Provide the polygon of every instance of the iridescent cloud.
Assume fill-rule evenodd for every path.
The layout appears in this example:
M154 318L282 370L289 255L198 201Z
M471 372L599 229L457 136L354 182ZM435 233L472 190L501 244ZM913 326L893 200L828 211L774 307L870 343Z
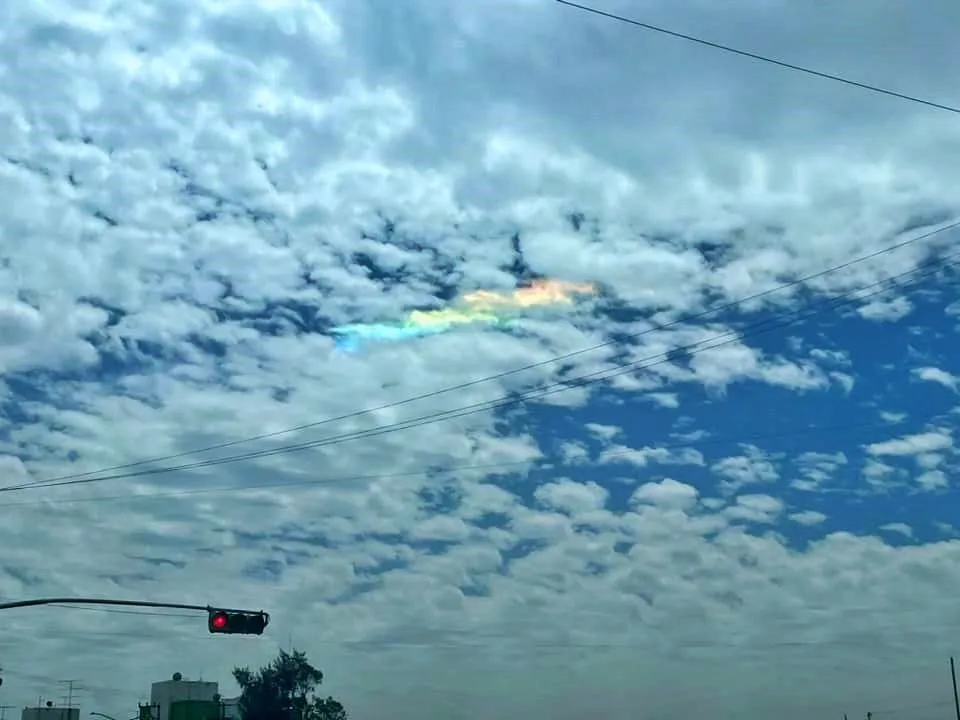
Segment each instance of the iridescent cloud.
M596 293L596 286L592 284L567 282L558 280L537 280L527 286L517 288L510 292L483 290L472 292L462 296L454 306L442 309L410 312L404 321L396 323L351 324L333 328L331 332L336 337L338 348L356 352L365 341L396 341L444 333L458 326L469 324L498 325L516 316L516 311L533 307L555 305L572 305L579 295L591 295Z

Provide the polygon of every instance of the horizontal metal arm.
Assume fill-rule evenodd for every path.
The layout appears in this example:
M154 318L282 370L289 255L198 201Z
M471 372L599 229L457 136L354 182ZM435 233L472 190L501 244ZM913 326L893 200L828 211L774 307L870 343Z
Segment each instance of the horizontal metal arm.
M269 618L268 614L260 611L224 608L217 606L159 602L94 598L61 597L59 598L50 598L34 599L0 603L0 610L44 605L61 604L125 606L190 610L205 612L216 610L224 610L228 612L233 612L255 614L262 614Z

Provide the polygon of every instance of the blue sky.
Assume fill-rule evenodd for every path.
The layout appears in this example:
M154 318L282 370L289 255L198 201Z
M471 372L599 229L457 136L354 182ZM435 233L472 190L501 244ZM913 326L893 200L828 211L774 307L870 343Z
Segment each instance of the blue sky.
M61 679L78 679L81 708L122 717L173 671L217 681L232 695L231 667L264 662L290 642L306 651L355 718L488 718L491 696L511 718L666 718L701 713L740 719L912 711L917 720L940 717L952 700L945 670L953 645L960 529L955 510L960 372L954 342L960 315L952 257L960 231L931 233L956 220L960 133L951 114L643 33L545 0L495 0L472 4L315 0L138 3L25 3L7 12L0 96L0 433L0 601L42 596L96 596L266 608L273 618L263 638L209 637L202 617L45 607L8 611L0 643L1 705L59 698ZM604 2L603 9L934 100L949 97L948 69L960 69L955 5L851 2L827 16L795 2ZM408 310L443 307L475 289L507 291L537 276L600 286L597 296L525 316L509 331L480 327L338 353L329 330L341 324L400 320ZM461 408L476 409L427 424L416 419ZM38 483L80 473L92 483ZM110 471L133 462L150 473Z

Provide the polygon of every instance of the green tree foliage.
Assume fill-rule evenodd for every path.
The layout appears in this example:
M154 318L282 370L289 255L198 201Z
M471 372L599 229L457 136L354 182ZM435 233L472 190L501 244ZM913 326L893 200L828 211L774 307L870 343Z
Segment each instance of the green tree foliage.
M348 716L342 704L330 697L320 698L316 692L323 680L323 673L309 663L305 652L294 650L290 653L280 650L278 657L255 672L246 667L236 667L233 671L234 678L241 688L240 709L243 720L347 720Z

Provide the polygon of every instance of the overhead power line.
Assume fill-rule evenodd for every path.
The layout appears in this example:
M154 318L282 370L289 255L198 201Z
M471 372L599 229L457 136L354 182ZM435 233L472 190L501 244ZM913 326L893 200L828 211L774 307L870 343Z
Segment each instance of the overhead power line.
M158 468L147 468L125 472L114 472L268 438L325 425L452 392L558 362L616 344L626 339L633 339L705 318L833 274L959 227L960 221L956 221L862 256L743 298L648 329L520 367L378 406L282 430L159 457L88 471L0 487L0 492L78 484L188 470L298 451L382 435L423 425L514 405L602 380L667 362L662 353L635 362L619 365L620 372L602 370L575 378L558 382L517 395L507 395L491 400L424 415L368 430L340 434L317 440L224 457ZM851 294L879 286L878 294L886 290L885 283L911 275L913 270L838 296L827 303L825 308ZM707 340L674 349L694 354L720 345L703 346ZM734 331L732 339L724 340L721 345L738 341L741 333ZM744 332L766 324L770 321L763 321L745 327ZM722 340L731 337L730 333L708 340ZM934 263L934 274L940 266ZM863 299L854 297L853 303Z
M565 460L548 458L490 463L453 465L442 469L354 475L329 478L256 482L243 485L225 485L141 494L104 495L78 498L62 498L0 503L0 508L94 503L121 500L131 500L142 501L176 497L272 488L340 485L358 482L369 482L416 477L427 477L473 471L504 471L533 463L541 463L537 469L577 468L594 467L635 453L645 448L626 448L602 453L601 457L591 460ZM753 444L757 442L809 436L824 433L836 434L840 432L891 427L894 423L886 421L823 426L810 426L777 432L671 443L658 443L654 446L659 450L672 450L721 445Z
M329 446L360 439L367 439L483 412L505 408L617 377L622 375L647 369L671 361L668 353L659 353L645 359L586 374L568 381L562 381L516 396L506 396L490 401L485 401L427 415L365 431L359 431L317 440L204 461L165 467L136 470L130 472L36 484L1 487L0 492L78 485L203 468ZM872 292L862 296L845 294L826 303L822 303L805 313L794 311L778 322L765 320L747 326L747 332L735 330L675 349L691 356L739 342L744 339L795 325L824 311L855 304L885 293L892 286L890 281L916 274L910 281L914 282L938 274L943 267L939 265L923 273L913 270L871 285L877 286Z
M616 340L609 340L522 366L380 405L279 430L142 460L38 480L15 486L16 490L26 486L40 485L81 478L172 460L303 431L444 395L557 363L612 346L627 339L638 339L649 334L705 319L786 290L792 289L890 253L950 230L960 227L960 220L881 249L776 286L772 288L698 312L684 315L673 321L638 332L622 334ZM0 491L14 489L14 486L0 487ZM339 440L339 435L327 440ZM179 468L189 469L192 465ZM244 456L237 459L248 459Z
M384 435L403 430L520 404L629 373L647 369L670 361L670 357L663 352L637 361L624 363L544 386L522 394L510 395L425 415L367 430L341 434L312 441L197 462L88 477L91 473L20 484L0 488L0 492L84 484L188 470L283 454ZM672 350L694 355L801 322L825 311L855 304L886 292L900 280L910 283L935 275L948 265L951 258L960 255L959 251L923 262L913 269L839 295L829 300L753 323L739 330L734 330ZM821 276L904 245L959 226L960 221L924 234L911 240L808 277ZM795 281L778 289L795 285ZM859 294L872 288L866 296Z
M456 650L475 653L478 649L503 647L503 641L514 639L534 650L592 649L605 650L629 650L648 649L648 645L641 641L630 643L559 641L541 642L531 641L514 634L506 637L494 636L484 643L427 642L423 643L397 641L361 640L357 641L322 639L321 646L330 648L335 647L341 651L360 653L387 650L433 649ZM673 643L669 649L684 650L705 648L731 650L758 650L777 651L801 645L815 647L833 647L847 645L842 641L829 640L802 642L772 642L761 646L721 642ZM94 694L141 700L143 694L141 690L111 686L93 685L87 683L85 689ZM99 638L152 639L142 633L122 632L113 633L92 631L72 632L59 631L59 634L80 639ZM931 701L904 707L888 708L872 711L871 716L907 713L950 706L952 701ZM438 693L462 696L469 691L442 686L420 683L412 686L419 694ZM7 671L9 675L24 681L42 685L58 682L56 676ZM222 639L208 635L194 636L184 634L178 636L178 642L222 642ZM256 638L233 637L232 642L257 642Z
M124 609L64 604L53 603L46 606L51 607L101 613L145 616L168 617L176 617L196 619L196 613L172 612L160 612L147 610L131 609Z
M672 30L567 0L554 0L559 4L598 16L624 23L632 26L741 56L821 78L830 80L876 93L955 113L960 113L960 108L958 108L846 78L840 76L791 63Z

